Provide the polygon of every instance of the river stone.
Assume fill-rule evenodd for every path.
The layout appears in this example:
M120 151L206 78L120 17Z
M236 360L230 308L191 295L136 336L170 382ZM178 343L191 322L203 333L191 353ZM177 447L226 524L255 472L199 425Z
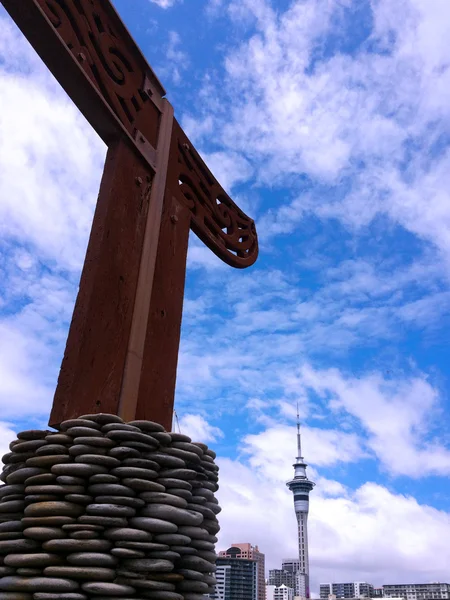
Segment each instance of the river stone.
M65 531L77 531L84 530L103 531L104 528L100 526L91 524L70 524L66 525L63 525L62 528Z
M4 566L0 566L0 577L6 576L8 575L12 575L16 574L16 569L15 569L11 567Z
M203 497L208 501L214 501L215 497L214 493L210 490L202 487L197 490L196 491L196 495L202 497Z
M79 523L88 524L92 524L101 525L104 527L127 527L127 519L124 517L114 517L95 515L82 515L78 520Z
M140 420L134 420L127 423L130 425L135 426L143 431L150 432L165 432L164 427L160 424L152 421Z
M196 454L201 460L203 456L203 451L194 444L185 442L173 442L171 448L179 450L184 450L184 451Z
M149 531L152 533L175 533L178 531L178 527L173 523L163 520L155 518L141 517L135 517L130 519L130 525L142 530Z
M183 555L177 562L177 566L181 568L185 568L207 573L216 571L216 565L198 556L192 555Z
M132 498L117 496L95 496L95 504L111 504L128 506L137 509L145 506L144 500L140 498Z
M84 486L71 486L56 484L26 486L25 490L26 496L33 495L64 495L72 493L84 493Z
M220 513L222 509L221 508L219 505L212 502L206 502L205 505L205 507L209 508L214 514L216 514Z
M209 574L202 574L203 581L205 581L208 585L213 586L214 586L218 583L217 582L215 575Z
M82 463L80 461L79 463L61 464L54 465L51 469L52 473L59 475L66 475L78 477L89 477L96 474L105 473L109 470L106 467L98 465Z
M116 547L111 550L112 555L121 559L126 558L141 558L145 556L145 553L141 551L136 549Z
M199 550L196 555L210 562L215 563L217 556L215 552L211 552L204 550Z
M181 575L182 575L184 579L193 580L203 580L205 576L204 573L202 573L198 571L190 569L178 569L177 572Z
M109 431L104 435L108 438L120 442L138 442L145 445L150 450L159 447L159 442L154 438L150 435L142 433L139 431L127 431L115 430L113 431Z
M88 530L81 530L79 531L70 532L69 537L73 539L98 539L101 535L97 532L92 531Z
M23 530L23 526L21 522L22 521L16 520L18 521L9 521L0 524L0 532L20 532Z
M2 554L17 553L30 551L35 549L39 547L39 544L33 540L27 539L19 539L15 540L0 540L0 555Z
M33 527L37 526L48 527L57 527L62 526L66 524L74 523L75 519L71 517L63 516L50 516L48 517L26 517L22 518L22 522L24 527Z
M114 442L110 439L105 437L93 437L82 436L74 438L73 443L75 445L84 445L97 447L104 448L110 448L114 446Z
M5 557L5 564L8 566L22 568L20 567L37 568L60 564L64 561L59 555L55 554L40 552L34 553L24 553L10 554Z
M48 430L27 430L17 434L17 438L20 440L34 440L41 439L45 438L47 434L52 433L54 433Z
M189 503L187 507L188 509L193 510L203 515L204 518L209 519L215 519L216 517L214 513L208 508L199 504Z
M0 590L38 592L42 591L49 592L57 592L62 593L74 590L78 588L78 583L67 579L44 577L33 577L27 578L23 577L9 576L0 579Z
M33 476L45 473L46 472L44 469L35 467L22 467L17 470L11 473L6 476L6 482L9 486L9 484L20 484L24 483L26 479Z
M63 464L69 462L72 460L70 456L66 455L43 455L41 456L35 456L32 458L27 459L26 464L27 467L31 467L46 468L54 466L52 465Z
M33 598L32 594L28 593L14 592L0 592L0 600L32 600Z
M188 501L192 499L192 492L186 489L174 488L170 488L168 491L172 494L176 496L178 496Z
M219 486L217 484L210 481L203 481L202 484L203 489L208 489L212 491L213 492L217 491Z
M109 474L100 474L94 475L90 477L89 482L90 485L98 483L116 483L120 482L119 478L115 476L108 473Z
M168 432L170 436L173 443L182 442L191 442L191 438L187 435L175 432Z
M139 492L151 491L160 492L165 492L165 487L155 481L137 478L126 478L122 480L123 484Z
M201 539L209 541L210 534L207 530L200 527L186 526L178 526L178 533L185 535L193 539Z
M214 551L215 545L214 543L206 540L194 539L195 540L191 540L191 544L190 545L194 548L201 550Z
M104 455L98 454L84 454L76 457L75 459L75 463L84 463L96 465L104 466L110 469L117 467L121 464L119 460L111 456Z
M177 448L171 447L167 447L166 451L169 455L176 456L182 459L188 463L192 463L196 464L200 463L200 457L193 452L191 452Z
M194 555L198 554L196 549L191 547L192 546L184 546L172 545L171 548L174 552L176 552L181 555Z
M61 516L78 517L84 510L79 506L70 502L64 501L54 501L52 502L43 502L32 504L26 507L24 513L26 517L32 517L49 516L56 515Z
M0 533L0 541L5 540L14 540L20 539L24 538L22 532L2 532L4 533Z
M106 433L113 430L132 431L141 432L139 428L136 427L129 424L123 423L110 423L103 426L102 427L102 432Z
M102 539L96 540L86 540L64 539L58 539L54 540L45 541L42 546L44 550L47 550L51 552L68 552L72 553L79 552L102 552L110 550L112 546L111 542Z
M35 452L39 448L48 444L43 438L38 440L34 440L24 441L14 444L13 448L15 453L22 453Z
M82 478L75 477L62 475L63 476L57 476L56 479L57 484L62 485L71 485L84 486L86 481Z
M100 425L91 420L79 418L75 419L70 419L62 422L59 427L60 430L63 431L69 430L69 428L82 427L86 427L94 429L100 429Z
M123 423L123 420L119 416L111 414L105 413L98 413L92 414L83 415L78 418L84 419L95 422L100 426L110 423Z
M171 444L171 440L170 435L164 432L152 432L151 435L163 446L167 446Z
M161 544L150 542L145 542L123 541L116 541L115 544L117 548L124 548L136 550L144 550L147 552L153 551L168 550L169 546Z
M149 590L156 590L163 591L161 590L173 591L177 588L173 583L153 580L143 579L134 579L131 581L123 577L123 583L128 583L135 586L138 590L144 589Z
M56 476L49 472L47 472L42 474L30 477L25 480L25 486L44 485L51 484L56 482Z
M154 537L154 541L164 544L169 544L170 546L175 545L185 545L190 544L191 538L185 535L182 535L178 533L173 533L169 534L159 534Z
M45 437L46 441L50 444L72 444L73 440L73 438L64 433L51 433Z
M195 581L193 580L185 580L178 583L177 589L182 592L192 592L196 593L203 594L207 593L209 588L208 584L200 580Z
M182 508L186 508L188 504L186 500L180 497L175 496L169 493L159 492L143 492L138 495L141 499L150 504L158 503L166 504L177 507Z
M101 582L91 582L82 584L82 589L89 594L98 595L103 594L107 596L117 596L132 595L135 593L135 589L129 585L117 584L113 583Z
M47 444L37 449L35 453L37 456L46 455L67 455L69 452L67 447L63 445L59 444Z
M147 553L147 558L156 559L162 559L170 561L173 563L175 560L179 559L181 555L171 550L168 550L164 551L152 551Z
M219 525L217 520L204 519L202 525L203 528L207 530L210 534L214 534L214 535L220 531L220 525Z
M101 495L109 495L131 497L137 496L135 492L124 485L116 484L94 484L88 486L88 492L94 496Z
M69 447L69 454L73 456L77 456L85 454L89 454L106 455L109 449L102 447L98 447L91 445L81 444L77 444Z
M91 504L86 507L86 512L90 515L108 516L117 517L131 517L136 514L136 510L133 508L128 506L111 504Z
M174 478L164 478L160 477L162 478L158 478L158 482L166 488L172 488L181 489L192 490L192 486L189 482L182 480Z
M185 468L185 461L177 457L161 453L155 452L144 456L158 463L163 467L168 468Z
M107 540L108 539L115 541L148 541L152 541L152 536L149 532L138 529L128 528L113 528L105 531L104 536Z
M24 500L22 499L23 500L4 501L0 503L0 514L10 512L19 512L24 508L25 504Z
M64 497L67 501L72 502L76 504L87 505L93 502L93 497L88 495L82 494L68 494Z
M96 428L92 427L78 426L73 427L69 427L66 431L66 433L76 439L81 437L86 438L93 438L91 437L99 438L103 438L103 433Z
M66 577L74 579L82 579L104 581L112 581L115 577L115 571L112 569L99 567L87 566L52 566L44 569L44 575L51 577Z
M66 559L69 564L79 566L111 567L117 566L118 560L119 559L109 554L97 552L77 552L68 555Z
M160 465L156 462L148 459L138 458L127 458L122 461L122 467L134 467L144 469L150 469L156 471L160 471Z
M87 596L84 594L75 592L62 594L41 592L33 594L34 600L87 600Z
M157 559L150 559L142 558L140 559L127 559L123 561L123 566L127 569L138 572L167 572L172 571L174 567L172 562L167 560Z
M64 538L67 536L61 528L39 527L32 527L24 530L23 535L28 538L36 540L44 540L60 538Z
M121 460L123 459L135 457L140 457L141 453L137 450L133 448L121 446L118 446L110 449L108 455L112 456Z
M2 485L4 486L0 486L0 499L6 496L10 495L19 494L23 494L25 489L24 485Z
M183 525L196 526L201 524L204 516L199 513L168 505L160 504L150 504L141 510L141 515L144 516L158 518L169 521L178 525Z
M18 463L23 463L29 458L33 457L35 454L34 452L30 452L20 453L11 452L2 456L2 462L7 465L17 466Z
M111 471L112 474L122 478L135 478L147 480L152 480L157 479L158 475L157 471L145 468L141 468L126 466L115 468Z
M159 474L160 477L178 479L185 480L189 480L196 479L197 475L197 472L191 469L181 468L176 469L166 469L162 470Z

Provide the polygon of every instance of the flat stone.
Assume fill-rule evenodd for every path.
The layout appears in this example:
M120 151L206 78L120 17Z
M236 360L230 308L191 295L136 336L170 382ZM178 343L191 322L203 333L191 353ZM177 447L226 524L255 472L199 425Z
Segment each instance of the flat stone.
M207 593L209 588L208 584L200 580L195 581L193 580L184 580L178 584L178 590L182 592L192 592L196 593L203 594Z
M24 485L2 485L4 486L0 486L0 499L1 499L6 496L11 495L19 494L23 494L25 489Z
M187 480L187 481L195 479L197 476L197 472L191 469L181 468L176 469L166 469L162 470L159 474L160 477Z
M1 500L2 503L19 500L22 501L24 501L24 495L23 493L21 494L13 494L4 496Z
M132 528L113 528L105 531L104 536L107 540L108 539L115 541L141 541L148 542L152 541L152 536L149 532L138 529Z
M213 491L210 490L202 487L196 490L196 495L204 498L208 501L214 501L215 497Z
M46 436L45 439L49 444L72 444L73 440L73 438L64 433L53 433Z
M35 452L39 448L48 444L44 439L35 439L37 440L22 441L18 443L13 445L13 451L16 453L22 453Z
M148 552L146 556L147 558L156 559L162 559L167 560L173 563L178 559L179 559L181 555L171 550L167 550L165 551L154 551Z
M146 432L165 432L164 427L160 424L152 421L142 420L135 420L128 422L128 424L136 427Z
M166 489L171 488L181 489L192 490L192 486L189 482L175 478L164 478L160 477L162 478L158 478L158 482L166 488Z
M210 534L207 530L200 527L186 526L179 526L178 529L178 533L185 535L191 538L192 540L197 539L201 539L209 541Z
M175 432L169 432L169 434L173 443L182 442L191 442L191 438L187 435Z
M27 538L38 540L44 540L65 538L67 536L61 528L39 527L31 527L33 528L28 528L23 531L23 535Z
M201 524L203 520L203 514L169 505L159 504L149 504L140 511L142 516L158 518L169 521L178 525L196 526Z
M190 569L177 569L177 572L181 575L182 575L184 579L193 580L203 580L204 578L204 573L202 573L198 571Z
M186 500L180 497L175 496L169 493L159 492L143 492L138 495L146 502L150 504L159 503L166 504L177 507L182 508L186 508L188 504Z
M108 473L109 474L100 474L94 475L90 477L89 482L90 485L100 483L120 483L120 482L119 478L115 476Z
M89 493L94 496L103 495L109 495L131 497L137 496L135 492L124 485L116 484L92 484L94 485L89 485L88 490Z
M5 554L25 552L33 550L39 547L39 544L33 540L25 539L18 539L14 540L0 540L0 555Z
M202 527L208 531L209 533L214 535L220 531L220 525L219 525L217 520L214 520L204 519L202 525Z
M25 486L43 485L50 484L54 483L56 480L56 476L48 472L46 472L39 475L29 477L25 481Z
M184 441L175 441L173 440L172 444L172 448L182 449L183 450L197 454L200 458L202 458L204 453L196 444Z
M69 537L75 539L98 539L101 535L97 532L85 530L80 530L82 531L75 531L70 533Z
M199 550L201 550L214 551L215 547L215 543L205 540L195 539L191 541L191 546Z
M106 433L105 436L112 440L120 442L125 441L139 442L151 448L155 448L159 447L159 442L154 438L150 435L142 433L139 431L128 431L114 430Z
M117 569L116 574L117 572L117 577L116 582L119 583L126 583L125 579L142 579L146 576L144 574L134 573L136 572L129 571L120 567L120 568Z
M159 483L155 481L148 480L134 477L135 478L123 478L122 483L130 488L139 492L151 491L160 492L165 492L165 487Z
M84 594L75 592L59 594L55 593L50 593L40 592L33 595L34 600L87 600L87 596Z
M166 451L169 455L178 457L182 459L188 463L192 463L196 464L200 463L200 457L196 453L183 450L179 448L175 448L171 446L166 449Z
M67 501L72 502L76 504L87 505L93 502L93 497L85 494L67 494L65 497Z
M84 419L95 422L100 426L110 423L123 423L122 419L116 415L105 413L98 413L92 414L83 415L78 418Z
M93 445L81 444L77 444L69 447L69 454L73 456L77 456L87 454L107 455L108 449L104 447L98 447Z
M41 439L45 438L47 434L52 433L52 432L44 430L27 430L17 434L18 439L21 440L34 440Z
M191 538L185 535L177 533L173 533L169 534L159 534L154 537L154 541L164 544L168 544L170 546L174 545L178 545L183 546L191 543Z
M50 516L55 515L74 517L79 516L84 510L79 506L70 502L62 501L56 501L54 502L43 502L32 504L26 507L24 513L26 517Z
M132 448L138 450L141 455L143 454L152 452L156 448L153 446L140 442L129 440L128 441L124 441L120 442L119 446Z
M117 496L95 496L95 504L108 504L123 505L131 507L137 509L145 506L145 501L140 498L132 498Z
M80 437L89 438L94 437L103 438L103 433L94 427L76 426L74 427L69 427L66 431L66 433L76 439Z
M211 510L204 506L197 504L188 504L187 508L191 510L197 511L198 513L202 514L204 518L211 519L215 519L215 515Z
M35 467L44 469L55 465L67 463L72 460L70 456L66 455L44 455L42 456L35 456L32 458L27 459L26 464L27 467Z
M217 491L219 486L215 483L209 481L205 481L201 483L204 489L205 488L210 490L213 492Z
M145 556L144 552L136 549L116 547L111 550L111 554L116 557L120 559L127 558L140 558Z
M217 558L217 554L215 552L211 552L204 550L200 550L197 552L197 556L212 563L215 563Z
M105 448L110 448L114 446L114 442L110 439L105 437L95 437L81 436L74 438L73 445L84 445Z
M161 453L155 452L145 456L145 457L155 461L163 467L170 468L185 468L185 461L177 457Z
M174 545L170 548L175 552L176 552L182 556L185 555L196 555L198 551L190 546L182 546Z
M198 556L190 555L185 555L180 558L177 564L180 568L186 568L198 571L207 573L216 571L216 565Z
M214 575L208 574L202 574L203 578L203 580L211 586L215 586L217 583L216 577Z
M67 447L63 445L59 444L48 444L41 447L36 450L35 454L39 456L42 455L67 455L69 452Z
M44 542L42 546L44 550L47 550L51 552L68 552L72 553L79 552L104 552L110 550L112 546L111 542L104 540L90 540L60 539L51 540Z
M141 432L139 428L136 427L129 424L123 423L110 423L103 426L102 427L102 432L106 433L110 431L116 430Z
M131 526L153 533L175 533L178 531L178 527L173 523L163 520L155 518L143 517L134 517L129 520Z
M113 569L90 566L52 566L44 569L44 575L51 577L67 577L73 579L95 580L102 581L112 581L115 577L115 572Z
M136 550L144 550L146 553L156 551L164 550L168 550L170 548L166 545L150 542L146 542L124 541L118 541L115 543L117 548L124 548Z
M86 530L99 531L103 531L104 528L100 526L91 524L81 524L75 523L73 524L63 525L62 528L65 531L69 531L67 532L74 531Z
M152 432L151 435L163 446L167 446L171 443L171 439L169 434L165 432Z
M123 467L134 467L142 469L149 469L155 471L159 471L160 467L159 463L148 459L140 458L126 458L121 463Z
M92 515L106 516L119 517L131 517L135 515L136 511L134 508L127 506L112 504L91 504L86 507L87 514Z
M162 590L173 591L177 588L173 583L153 580L143 579L133 579L133 581L129 581L129 583L139 590L143 589L148 590L156 590L160 591ZM122 583L128 583L128 579L124 578Z
M135 592L135 588L128 585L119 584L103 582L91 582L82 584L82 589L89 594L98 595L102 594L106 596L116 596L133 595Z
M5 501L0 503L0 515L4 513L15 512L19 512L24 508L25 504L24 500L22 499L23 500Z
M72 591L78 588L78 583L67 579L46 577L29 577L29 578L13 576L8 576L0 579L0 590L14 591L37 592L45 591L46 592L60 592L60 593Z
M0 523L0 532L20 532L23 530L23 526L21 522L22 521L16 520L18 521L9 521L2 523Z
M71 486L61 485L54 483L56 484L26 486L25 490L26 496L33 495L65 495L71 493L84 493L84 486Z
M56 554L40 552L35 553L11 554L5 557L5 563L7 566L16 567L38 568L61 564L64 562L63 558Z
M26 479L33 476L45 473L46 472L44 469L35 467L22 467L6 476L6 483L10 485L15 484L20 484L24 483Z
M3 577L9 575L14 575L16 574L16 570L14 568L5 566L0 566L0 577Z
M75 419L71 419L63 421L60 425L60 430L63 431L69 430L71 428L82 427L86 427L96 429L100 429L100 425L91 420L79 418Z
M221 512L221 507L217 504L210 502L206 502L205 505L205 507L209 508L213 513L217 515L217 514Z
M136 449L128 447L120 446L109 449L109 455L119 459L120 460L127 458L138 457L142 454Z
M26 497L26 503L27 505L32 503L54 501L59 501L61 500L61 496L49 494L27 494Z
M172 562L166 560L158 559L148 559L142 558L140 559L127 559L123 561L123 566L128 569L138 572L169 572L173 570L174 566Z
M185 489L175 488L171 488L167 490L171 494L182 498L189 502L192 498L192 494L191 491Z
M85 566L106 567L111 568L116 566L118 562L118 558L114 557L109 554L96 552L77 552L68 555L66 559L69 564L79 566Z
M114 467L118 467L121 463L118 459L111 456L98 454L84 454L76 457L75 459L75 463L84 463L103 466L109 469L113 469Z
M0 600L32 600L33 596L29 593L11 592L0 592Z
M137 478L147 480L155 480L158 476L158 472L150 469L125 466L123 467L114 468L111 472L112 474L122 478Z
M77 477L69 476L65 475L61 475L56 478L56 480L57 484L62 485L71 485L84 486L85 484L85 479Z
M0 541L5 540L13 540L22 539L23 535L22 532L1 532L0 535Z
M96 515L82 515L78 520L79 523L88 524L92 524L101 525L104 527L127 527L127 520L125 517L121 518L117 517L112 517Z
M25 576L40 576L42 573L42 569L38 568L34 568L18 567L20 568L15 568L15 573L16 575Z
M89 477L96 474L105 473L109 470L106 467L94 464L89 464L78 462L80 463L60 464L54 465L51 469L52 473L59 475L66 475L78 477Z
M74 523L75 519L71 517L63 516L50 516L48 517L26 517L22 518L22 522L24 527L32 527L36 526L51 527L57 527L62 526L66 524Z

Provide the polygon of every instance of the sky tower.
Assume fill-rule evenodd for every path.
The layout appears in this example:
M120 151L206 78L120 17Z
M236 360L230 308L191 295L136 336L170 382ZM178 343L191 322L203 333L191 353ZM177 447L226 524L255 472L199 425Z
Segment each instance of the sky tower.
M286 483L287 486L294 496L294 504L298 525L299 566L297 574L299 579L298 584L299 591L297 593L301 596L310 597L309 584L309 558L308 545L307 522L309 507L309 494L315 484L309 480L306 474L306 469L307 465L302 457L301 444L300 424L297 405L297 456L294 465L294 478Z

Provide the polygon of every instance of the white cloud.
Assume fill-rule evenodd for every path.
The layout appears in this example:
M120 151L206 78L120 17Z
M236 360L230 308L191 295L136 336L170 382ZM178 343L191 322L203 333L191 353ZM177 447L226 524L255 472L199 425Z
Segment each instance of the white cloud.
M165 9L172 7L178 0L150 0L151 3L153 3L162 8Z
M207 443L214 442L223 437L225 435L220 428L211 425L202 415L194 414L183 414L179 420L181 432L186 435L190 436L193 441Z

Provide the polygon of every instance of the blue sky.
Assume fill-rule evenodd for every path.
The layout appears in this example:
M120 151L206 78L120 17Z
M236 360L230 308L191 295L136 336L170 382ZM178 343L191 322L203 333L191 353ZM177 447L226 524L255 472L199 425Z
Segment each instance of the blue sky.
M217 449L221 470L221 547L244 540L259 544L271 569L296 550L296 531L292 500L284 482L291 477L295 445L295 404L299 402L308 472L317 484L311 495L310 544L312 587L317 593L319 581L364 579L376 584L450 579L448 568L450 441L448 383L450 216L450 50L450 6L446 0L133 0L116 0L115 5L164 85L180 122L228 192L256 221L261 245L258 264L242 272L227 267L191 234L176 401L182 429ZM75 296L106 149L44 68L4 12L0 9L0 447L6 450L15 430L46 424Z

